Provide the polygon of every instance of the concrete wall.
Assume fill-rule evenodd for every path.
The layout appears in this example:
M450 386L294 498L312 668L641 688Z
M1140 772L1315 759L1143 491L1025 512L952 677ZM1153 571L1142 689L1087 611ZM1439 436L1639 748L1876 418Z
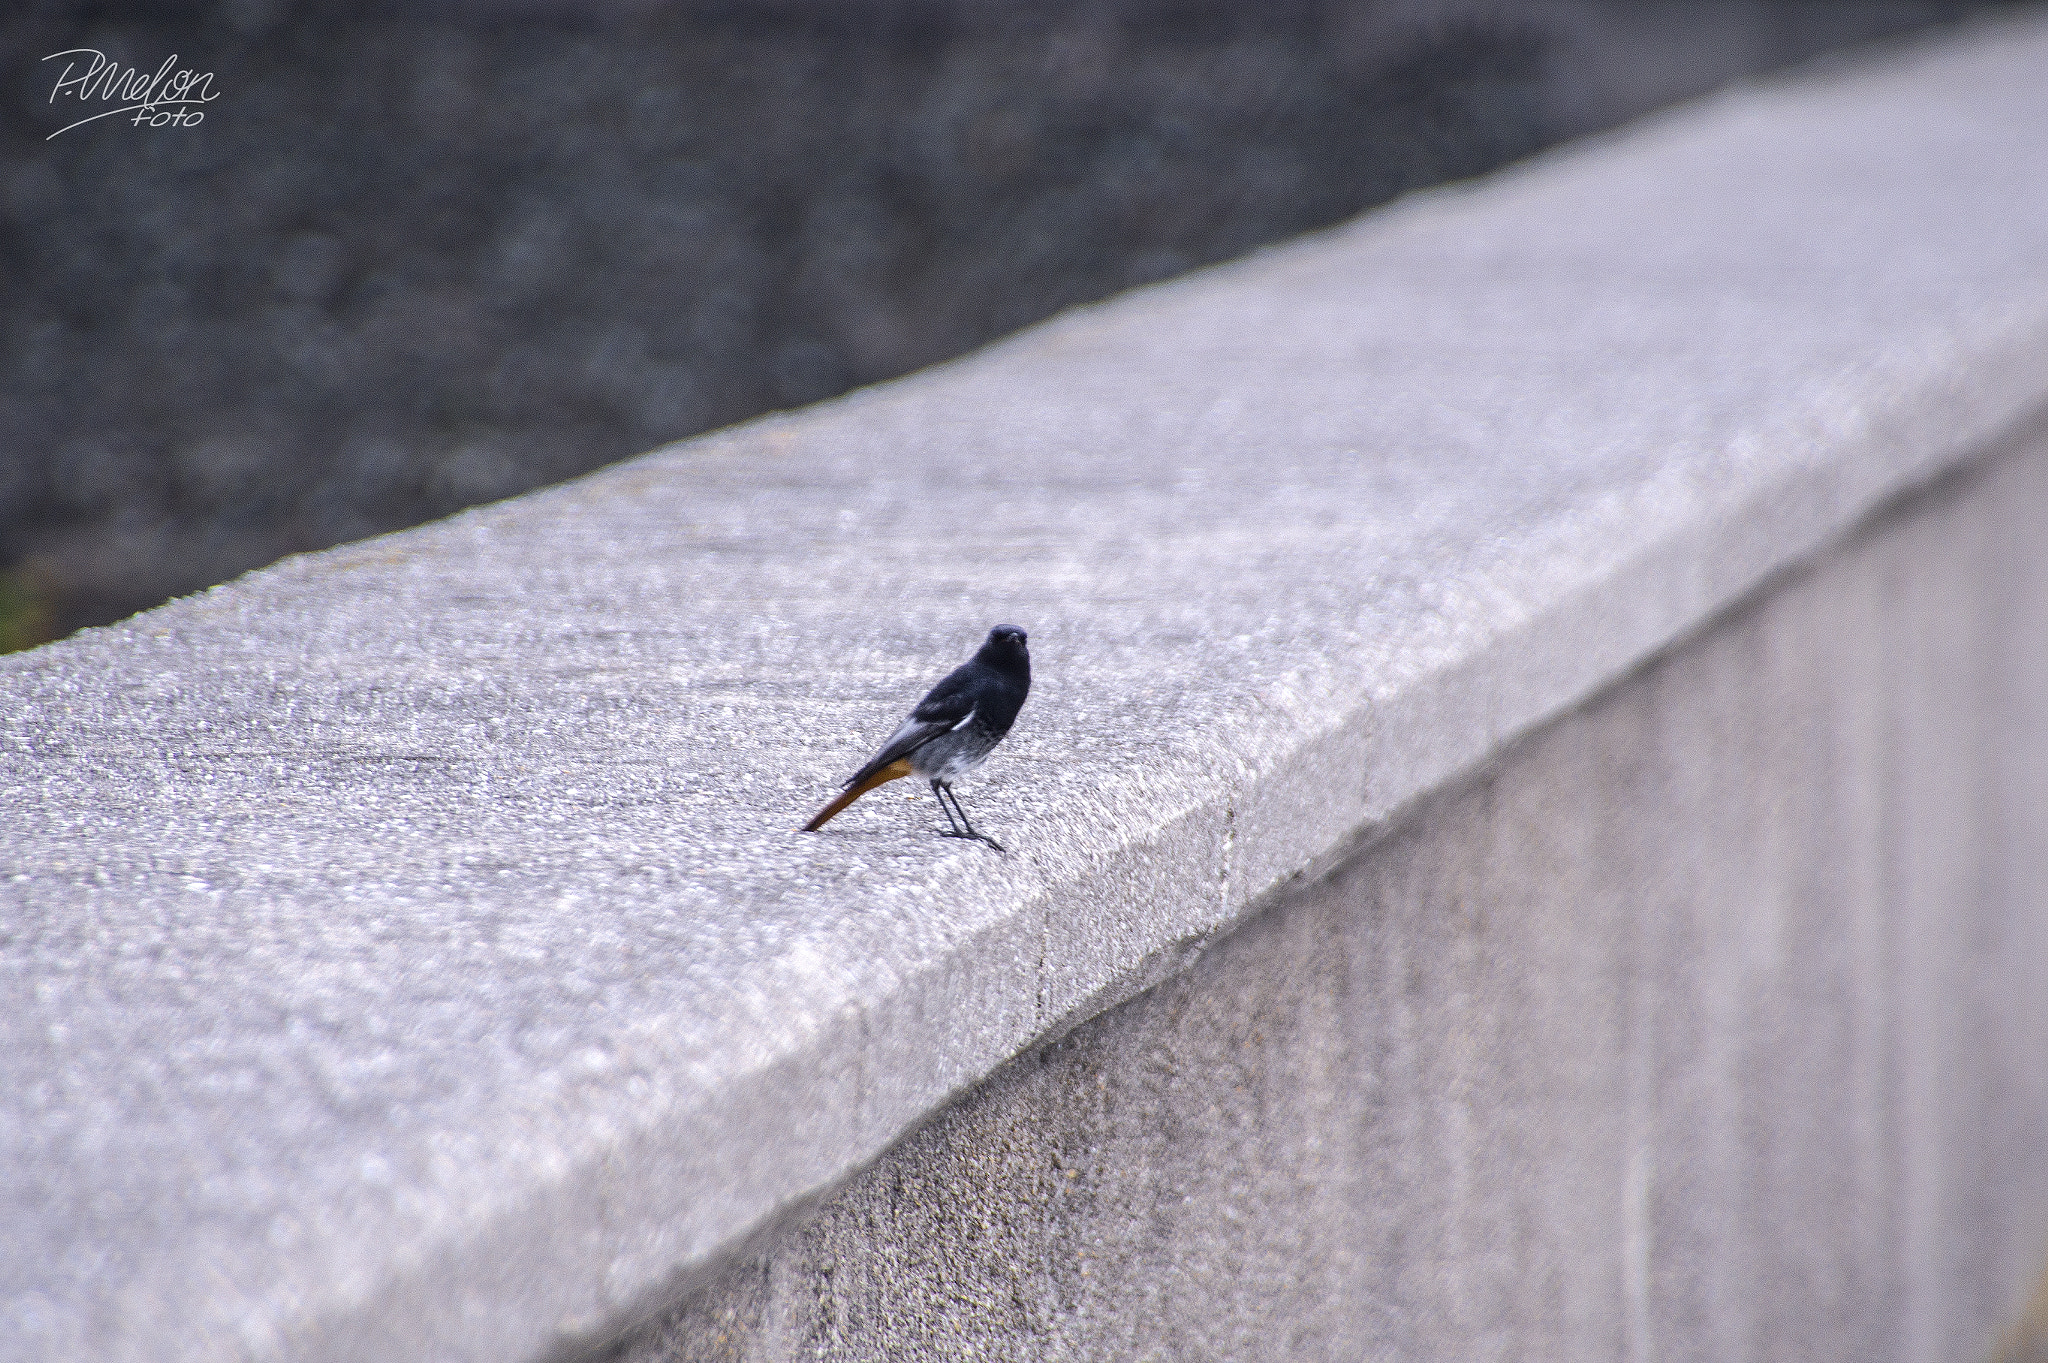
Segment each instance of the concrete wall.
M2036 16L1719 98L1239 262L1066 315L964 360L427 527L286 562L200 596L0 662L0 1357L140 1363L584 1360L610 1351L955 1352L1202 1355L1383 1348L1392 1355L1969 1357L2015 1314L2044 1253L2042 771L2042 432L2048 384L2048 26ZM1032 631L1034 695L966 804L1010 852L936 836L932 802L881 791L815 837L795 831L927 686L1001 620Z
M1987 1360L2048 1258L2048 589L2048 443L2039 427L2021 444L1914 496L1422 806L1323 878L1283 892L1184 973L1013 1062L898 1145L805 1221L755 1248L608 1359L636 1362L724 1359L1407 1359Z

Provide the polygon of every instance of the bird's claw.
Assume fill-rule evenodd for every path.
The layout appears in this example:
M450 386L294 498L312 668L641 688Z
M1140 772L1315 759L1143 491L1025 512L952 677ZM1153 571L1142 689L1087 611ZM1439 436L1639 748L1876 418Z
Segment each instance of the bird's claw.
M941 831L940 836L978 841L984 843L1000 853L1006 853L1006 849L998 842L988 835L977 832L965 832L954 829Z

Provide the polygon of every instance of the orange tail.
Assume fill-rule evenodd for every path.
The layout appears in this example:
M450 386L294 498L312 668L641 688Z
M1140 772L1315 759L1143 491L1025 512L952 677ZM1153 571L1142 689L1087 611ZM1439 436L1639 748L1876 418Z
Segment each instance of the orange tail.
M817 814L805 827L803 831L814 832L867 791L892 780L909 775L912 770L908 759L899 759L858 784L848 788Z

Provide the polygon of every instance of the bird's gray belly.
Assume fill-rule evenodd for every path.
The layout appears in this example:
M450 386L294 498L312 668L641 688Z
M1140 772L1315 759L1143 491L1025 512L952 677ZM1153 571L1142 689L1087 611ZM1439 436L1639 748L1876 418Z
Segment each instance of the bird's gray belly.
M970 773L982 763L999 740L999 736L971 723L963 728L937 736L919 747L911 756L912 771L924 779L948 782Z

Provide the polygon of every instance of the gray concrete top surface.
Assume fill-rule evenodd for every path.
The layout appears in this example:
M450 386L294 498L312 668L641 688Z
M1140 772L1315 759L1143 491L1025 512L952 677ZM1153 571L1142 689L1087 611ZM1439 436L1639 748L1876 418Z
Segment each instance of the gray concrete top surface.
M1140 986L1266 891L1666 643L1899 490L1983 449L2048 399L2048 23L2036 17L1713 100L1467 188L1424 194L1344 229L1053 321L972 358L815 409L686 443L571 485L278 568L0 665L0 1353L8 1359L518 1359L587 1340L772 1215L872 1156L919 1115L1041 1034ZM938 811L884 787L815 837L793 832L929 684L1002 620L1031 630L1037 690L966 804L1011 854L933 836Z

